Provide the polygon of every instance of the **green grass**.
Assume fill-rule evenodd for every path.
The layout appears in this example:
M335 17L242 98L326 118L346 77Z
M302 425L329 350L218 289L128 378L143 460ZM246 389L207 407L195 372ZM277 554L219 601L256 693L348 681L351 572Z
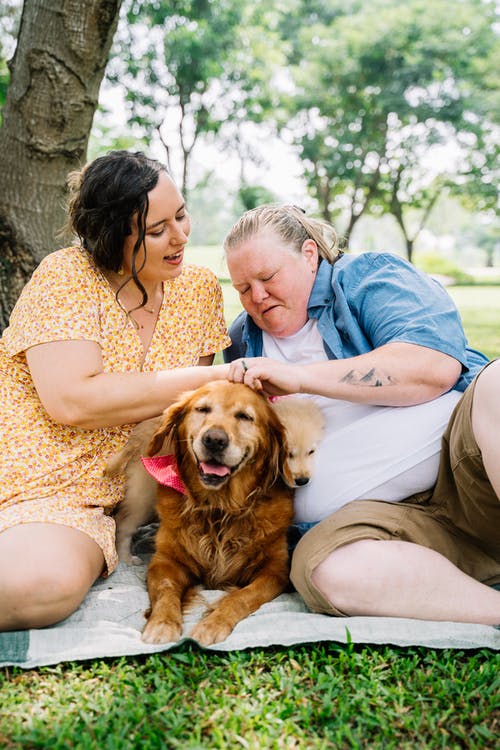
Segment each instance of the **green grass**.
M185 258L186 262L208 267L212 269L220 279L229 279L229 276L222 247L216 246L192 246L188 245L185 252Z
M69 664L24 671L18 668L0 668L0 746L2 750L38 748L88 750L168 749L203 750L246 748L251 750L360 748L395 750L422 748L484 748L489 750L497 746L500 732L500 653L485 650L463 651L324 643L226 653L206 652L192 645L148 657L130 657ZM500 356L500 289L496 287L462 287L449 290L460 308L471 345L486 351L491 356ZM228 285L224 284L227 318L233 318L239 303Z
M470 653L448 650L439 652L416 648L367 647L341 646L333 643L282 649L260 649L222 654L204 652L192 646L161 655L96 661L90 664L47 667L28 672L5 670L0 682L0 746L5 750L12 748L97 748L101 750L171 748L193 749L364 748L494 748L500 727L500 710L498 706L500 655L483 650Z
M448 291L453 298L461 314L463 323L470 345L486 354L489 358L500 357L500 286L481 286L459 286L449 287Z

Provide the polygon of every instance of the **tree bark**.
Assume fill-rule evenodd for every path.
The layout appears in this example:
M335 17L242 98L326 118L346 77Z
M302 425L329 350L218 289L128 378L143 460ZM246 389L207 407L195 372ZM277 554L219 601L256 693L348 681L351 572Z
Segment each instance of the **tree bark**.
M58 0L25 0L16 51L10 66L11 80L3 113L3 123L0 132L0 330L8 324L8 316L22 288L39 262L46 254L60 246L56 236L65 219L64 199L66 178L69 171L80 166L85 160L88 140L99 92L119 14L121 0Z

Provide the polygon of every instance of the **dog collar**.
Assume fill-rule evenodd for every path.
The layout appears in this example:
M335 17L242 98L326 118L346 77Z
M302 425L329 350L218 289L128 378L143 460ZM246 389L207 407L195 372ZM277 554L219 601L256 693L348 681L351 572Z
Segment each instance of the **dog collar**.
M147 472L160 484L164 486L169 487L183 494L186 494L186 489L179 475L177 465L173 454L168 455L148 457L141 457L141 460Z

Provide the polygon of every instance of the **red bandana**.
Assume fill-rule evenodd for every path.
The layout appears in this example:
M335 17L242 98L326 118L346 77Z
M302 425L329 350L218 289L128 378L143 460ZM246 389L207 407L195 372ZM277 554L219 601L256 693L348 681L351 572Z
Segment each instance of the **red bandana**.
M186 489L178 473L178 470L174 454L169 455L149 457L141 457L141 460L147 472L160 484L171 488L183 494L186 494Z

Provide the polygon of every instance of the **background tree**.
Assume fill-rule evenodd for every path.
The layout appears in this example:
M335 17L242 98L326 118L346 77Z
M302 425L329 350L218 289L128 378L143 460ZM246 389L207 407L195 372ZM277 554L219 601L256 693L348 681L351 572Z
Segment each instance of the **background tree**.
M437 171L431 155L452 138L464 144L472 131L489 128L491 111L489 99L479 97L480 84L488 73L492 85L495 78L493 54L497 41L493 27L495 8L482 0L442 1L430 9L427 0L409 0L404 4L391 0L347 3L329 0L309 7L310 25L296 25L288 18L282 29L292 40L291 72L297 89L289 100L294 139L304 164L305 175L310 191L317 199L325 219L341 213L347 216L345 234L348 238L362 215L369 209L393 213L406 236L408 253L412 250L415 233L410 230L405 215L409 203L422 209L422 216L427 218L437 198L436 191L454 177L448 167ZM424 184L415 173L424 156L428 159L429 173L440 179ZM474 189L474 180L469 172L468 189ZM476 155L481 142L476 138Z
M15 46L22 3L21 0L3 0L2 7L2 11L0 15L0 126L1 124L1 113L5 102L10 76L8 65L8 61L12 55Z
M0 134L0 327L5 327L12 307L21 289L42 257L55 247L55 228L60 227L64 220L63 198L66 174L85 160L88 139L99 91L118 17L121 0L95 0L91 3L66 2L55 4L49 0L24 0L17 47L10 65L10 82L3 111L3 120Z
M144 0L130 0L127 17L128 23L120 29L116 55L110 66L108 77L126 87L126 102L130 115L129 123L135 126L148 146L156 136L164 146L170 171L176 175L173 154L181 154L179 187L187 195L190 158L201 134L216 133L225 117L222 101L227 92L227 62L238 40L236 30L240 22L243 5L242 0L225 0L216 3L209 0L160 0L154 3Z
M206 0L187 0L148 2L144 0L128 0L127 24L120 25L107 77L111 84L122 89L129 114L128 128L149 149L159 142L163 145L170 170L185 194L194 189L198 180L204 184L210 171L198 162L195 170L191 170L192 158L198 143L216 146L224 157L234 156L240 161L239 178L241 185L248 184L247 167L250 163L261 168L265 162L259 143L266 142L265 123L274 118L280 103L272 84L273 72L282 70L286 60L284 53L287 45L280 36L279 24L282 15L275 0L253 0L252 4L237 0L226 0L217 3Z
M243 211L247 211L253 209L262 204L275 202L276 198L275 194L264 186L260 185L247 185L243 184L238 191L238 196L242 205Z

